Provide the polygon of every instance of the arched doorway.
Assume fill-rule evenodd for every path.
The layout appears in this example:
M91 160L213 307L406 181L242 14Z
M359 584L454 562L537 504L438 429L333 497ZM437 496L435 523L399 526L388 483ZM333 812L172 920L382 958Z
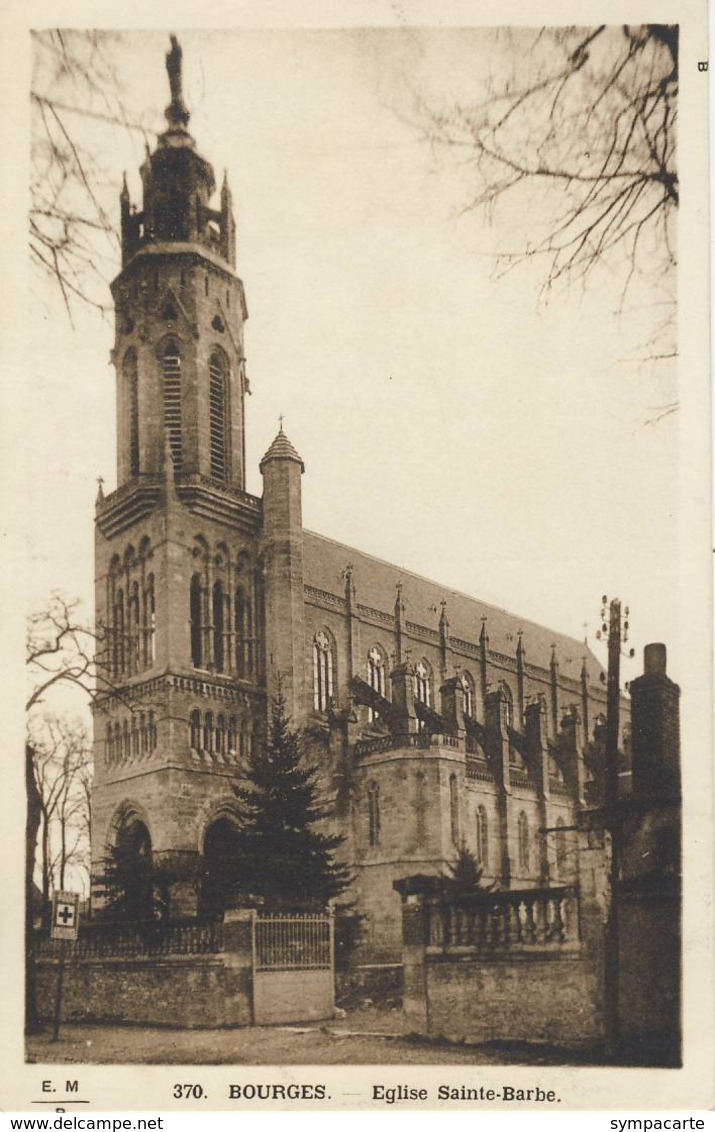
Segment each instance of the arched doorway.
M235 889L238 860L238 833L236 823L229 816L223 815L214 820L206 830L203 849L204 867L200 901L200 914L202 918L213 918L220 915L226 908Z
M104 918L132 921L152 919L155 912L153 866L151 837L147 825L134 813L130 812L122 816L116 830L114 844L110 847L104 863Z

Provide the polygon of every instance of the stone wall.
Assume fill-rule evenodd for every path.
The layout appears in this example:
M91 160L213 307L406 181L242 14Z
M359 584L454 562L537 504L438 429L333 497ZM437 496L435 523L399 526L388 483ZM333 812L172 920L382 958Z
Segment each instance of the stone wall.
M590 949L582 943L577 893L573 888L503 892L461 900L430 896L431 878L415 878L397 886L403 898L404 1024L406 1031L459 1042L534 1041L571 1044L596 1042L603 1038L602 984L599 967Z
M268 964L254 970L253 911L242 909L225 912L223 924L151 925L98 925L100 931L86 929L75 946L69 946L64 975L62 1018L73 1021L198 1028L236 1027L273 1022L296 1022L330 1018L334 1008L334 976L329 964L297 966L290 970ZM54 1016L59 972L57 941L38 942L37 981L38 1010L42 1019L49 1020ZM299 923L300 938L304 939L303 925Z
M443 1036L455 1041L518 1041L579 1042L601 1038L600 1011L596 1000L597 980L590 966L578 952L557 955L536 953L526 956L461 957L441 957L425 964L425 973L429 1034L433 1037Z
M251 1025L251 968L236 969L227 965L223 956L176 956L157 958L108 958L83 960L68 963L65 970L62 1014L64 1021L81 1021L195 1028ZM37 971L38 1008L42 1018L48 1020L53 1017L58 973L57 960L40 960Z

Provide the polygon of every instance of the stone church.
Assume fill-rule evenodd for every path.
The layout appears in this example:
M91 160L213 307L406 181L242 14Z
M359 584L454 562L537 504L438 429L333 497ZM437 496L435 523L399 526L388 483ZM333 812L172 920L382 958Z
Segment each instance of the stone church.
M238 811L232 786L253 744L264 742L272 697L280 684L293 725L302 729L308 758L320 767L325 794L356 880L350 895L365 918L365 952L376 961L392 959L401 950L400 903L392 882L408 875L443 873L464 844L477 855L486 880L521 889L570 882L575 871L574 815L590 791L588 751L602 726L606 695L601 666L585 644L304 529L301 514L302 459L281 427L260 463L262 497L246 492L244 332L248 313L243 285L236 271L236 236L228 181L217 191L212 166L196 150L182 93L181 50L175 39L167 58L171 96L166 129L142 166L142 208L131 205L126 182L121 195L122 267L111 288L116 311L117 488L96 505L96 619L106 638L106 670L115 692L95 708L95 773L92 826L94 867L122 837L156 858L179 851L216 861ZM175 912L193 912L187 893L177 893Z

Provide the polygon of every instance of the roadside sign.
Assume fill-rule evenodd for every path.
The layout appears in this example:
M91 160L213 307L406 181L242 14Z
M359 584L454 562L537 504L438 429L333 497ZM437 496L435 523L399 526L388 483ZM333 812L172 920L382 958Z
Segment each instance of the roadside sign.
M78 939L79 915L79 893L56 891L53 896L51 928L51 938L63 940L74 940Z

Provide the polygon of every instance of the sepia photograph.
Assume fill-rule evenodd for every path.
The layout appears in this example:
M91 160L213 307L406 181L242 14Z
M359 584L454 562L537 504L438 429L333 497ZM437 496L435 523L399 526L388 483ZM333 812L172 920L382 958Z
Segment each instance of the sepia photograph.
M500 21L444 20L398 3L344 19L254 20L203 29L164 12L151 30L52 24L48 12L28 31L27 280L19 535L25 601L25 796L15 798L18 860L24 843L24 1001L18 1016L27 1104L43 1104L38 1081L54 1063L132 1076L130 1066L190 1066L221 1075L209 1106L547 1105L606 1107L611 1069L623 1104L663 1103L684 1072L711 1091L687 1036L699 1025L707 1061L713 1018L697 1023L691 1003L710 986L707 839L712 811L709 543L707 299L688 297L682 262L706 275L707 155L691 145L708 109L703 7L661 22L622 24L616 16L573 23L506 5ZM182 1075L193 1084L115 1089L114 1108L160 1108L202 1100L213 1077ZM681 192L689 210L705 201L700 250L682 221ZM688 892L701 892L692 931Z

